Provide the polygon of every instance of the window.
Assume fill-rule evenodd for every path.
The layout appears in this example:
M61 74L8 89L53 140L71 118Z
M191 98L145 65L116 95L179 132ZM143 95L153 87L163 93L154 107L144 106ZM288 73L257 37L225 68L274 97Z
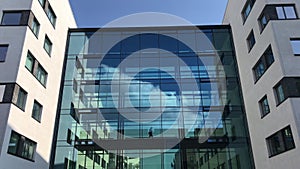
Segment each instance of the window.
M46 71L45 70L38 61L34 58L32 54L28 51L27 57L26 61L25 66L37 79L43 86L45 86L47 81L47 77L48 75Z
M43 109L42 105L35 100L33 105L32 114L32 118L38 121L39 122L41 122L42 109Z
M278 104L279 103L280 103L284 101L286 97L285 97L283 88L282 84L279 84L279 85L275 87L276 96Z
M30 52L29 53L28 51L27 56L25 67L31 72L33 72L34 62L35 60Z
M45 0L38 0L42 7L46 6L45 5Z
M290 126L287 127L277 132L266 139L269 152L269 157L271 157L295 148L295 146L291 130Z
M270 113L270 110L268 101L267 96L264 96L259 102L261 114L261 117L263 117L269 113Z
M253 70L256 82L261 77L272 64L274 62L274 58L273 53L271 47L272 46L269 46L259 60L253 68Z
M48 37L49 36L45 36L44 47L45 51L50 55L51 55L52 47L52 43Z
M27 96L27 92L21 88L19 88L19 90L16 103L15 103L17 107L18 107L23 110L25 109L25 107Z
M44 69L39 63L37 67L36 75L35 75L39 82L41 82L45 87L47 78L47 73Z
M276 8L277 18L280 19L296 19L297 17L295 11L294 6L277 6Z
M275 4L277 5L266 5L258 20L260 24L261 32L264 29L269 21L270 20L281 20L294 19L298 19L297 13L296 13L294 5L279 5Z
M250 13L255 2L255 0L248 0L245 5L242 11L243 22L244 21L245 22Z
M300 39L290 39L290 41L294 55L296 56L300 56Z
M8 151L9 154L16 155L16 156L24 158L29 160L34 161L34 156L36 147L36 143L33 141L19 134L14 131L12 131L9 144Z
M288 98L300 97L300 77L285 77L281 79L280 82L277 83L273 89L274 89L274 93L276 98L277 103L277 107L279 105Z
M4 45L0 45L0 62L5 62L6 57L8 49L8 45L6 44Z
M1 25L19 25L21 24L22 12L5 12L4 11L2 20Z
M256 43L253 31L253 29L248 36L247 39L248 46L249 52L253 47L255 43Z
M55 26L56 22L56 16L51 6L49 5L47 13L47 17L48 17L53 26Z
M37 37L39 32L40 26L40 25L36 18L33 18L32 22L30 26L31 29L35 36Z

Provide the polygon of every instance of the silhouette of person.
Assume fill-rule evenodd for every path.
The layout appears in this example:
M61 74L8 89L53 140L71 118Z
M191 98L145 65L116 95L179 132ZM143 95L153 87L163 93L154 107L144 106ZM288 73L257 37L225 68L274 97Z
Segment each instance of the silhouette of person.
M151 126L148 132L149 138L152 138L153 136L153 131Z

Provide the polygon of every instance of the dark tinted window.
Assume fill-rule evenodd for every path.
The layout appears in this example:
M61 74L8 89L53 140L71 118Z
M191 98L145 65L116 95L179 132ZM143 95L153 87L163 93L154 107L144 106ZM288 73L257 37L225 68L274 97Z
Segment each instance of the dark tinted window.
M3 15L2 21L1 25L20 25L22 16L22 12L4 12Z
M6 58L8 49L8 45L0 45L0 62L4 62Z

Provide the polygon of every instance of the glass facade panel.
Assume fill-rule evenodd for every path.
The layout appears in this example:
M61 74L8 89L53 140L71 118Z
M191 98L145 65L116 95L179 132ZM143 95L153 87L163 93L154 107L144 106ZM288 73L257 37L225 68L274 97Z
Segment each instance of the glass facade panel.
M60 116L58 127L58 133L52 168L58 169L64 166L70 166L74 168L139 168L143 169L184 168L206 168L211 169L219 167L242 166L246 169L252 169L252 158L248 142L249 138L241 99L239 83L230 31L226 28L203 29L201 33L195 31L187 30L183 27L165 31L154 30L150 33L125 29L115 30L105 29L94 33L99 39L95 39L89 30L81 32L70 32L63 91L61 99ZM209 37L205 38L212 46L207 45L204 40L198 37L206 35L202 32L208 33ZM95 45L99 46L100 55L95 55ZM225 77L229 77L225 84L219 82ZM76 83L76 90L74 90L74 79ZM233 141L238 139L238 144ZM180 40L175 39L180 36ZM75 50L80 48L85 50Z

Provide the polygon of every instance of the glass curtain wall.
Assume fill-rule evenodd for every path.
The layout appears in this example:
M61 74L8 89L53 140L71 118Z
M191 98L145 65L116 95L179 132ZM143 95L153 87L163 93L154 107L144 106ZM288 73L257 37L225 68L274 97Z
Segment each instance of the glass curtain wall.
M211 27L199 27L200 31L190 30L184 27L155 29L150 31L121 29L116 30L107 29L97 33L95 29L70 30L64 72L64 77L60 105L58 110L57 135L54 144L52 163L54 169L179 169L253 169L252 156L237 69L230 28L226 26L215 26ZM201 36L205 36L214 48L204 48ZM180 40L180 36L189 40L188 46ZM220 84L223 78L226 84Z

